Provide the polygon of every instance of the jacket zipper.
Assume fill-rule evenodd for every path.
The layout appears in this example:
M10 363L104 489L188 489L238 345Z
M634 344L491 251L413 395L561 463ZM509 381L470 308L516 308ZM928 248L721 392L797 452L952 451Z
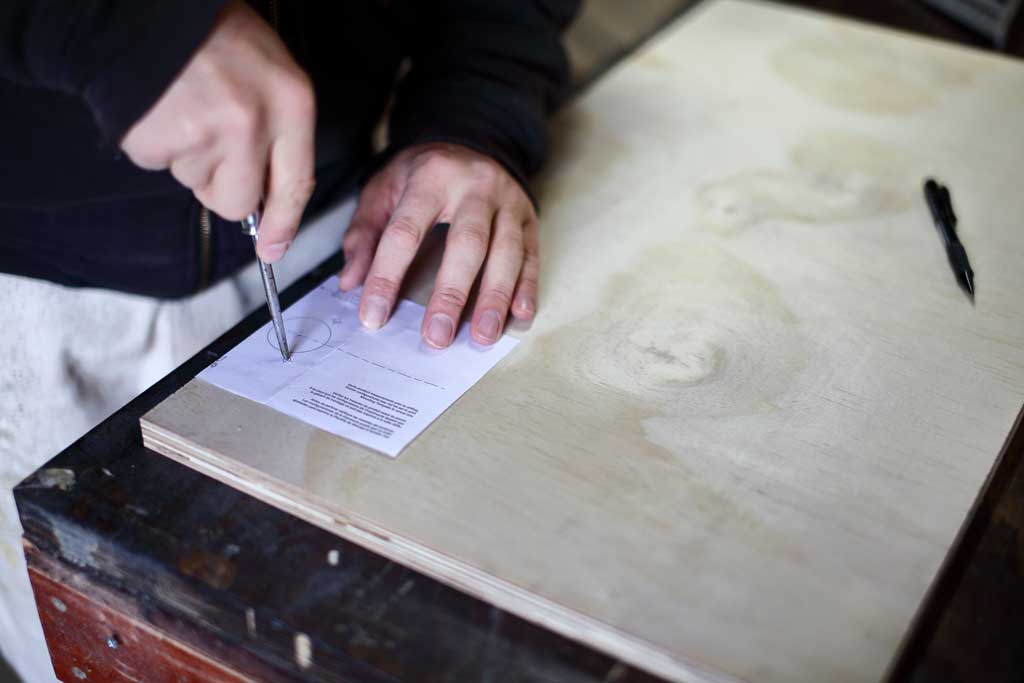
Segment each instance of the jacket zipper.
M199 224L200 231L199 238L200 265L199 280L199 291L205 290L209 285L211 261L211 222L210 213L207 207L200 205Z
M200 204L199 225L199 284L198 291L203 291L208 287L211 267L211 243L212 233L210 212L206 206ZM279 33L279 13L278 0L269 0L271 22L275 32Z

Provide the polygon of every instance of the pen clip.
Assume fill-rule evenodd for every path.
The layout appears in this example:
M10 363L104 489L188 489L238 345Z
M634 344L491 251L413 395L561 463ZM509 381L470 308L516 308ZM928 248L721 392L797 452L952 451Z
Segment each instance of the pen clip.
M939 185L939 197L941 202L940 207L950 226L955 228L957 221L957 217L954 212L950 193L947 187L943 185Z
M925 181L924 189L925 197L937 228L945 240L955 240L955 229L957 218L953 210L950 192L947 187L939 183L934 178L930 178Z

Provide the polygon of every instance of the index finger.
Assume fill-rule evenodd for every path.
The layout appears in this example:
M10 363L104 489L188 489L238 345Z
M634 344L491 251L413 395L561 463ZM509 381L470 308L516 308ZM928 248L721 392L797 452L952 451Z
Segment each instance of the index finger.
M363 325L371 329L376 329L384 325L391 313L407 270L416 254L425 235L436 222L443 207L441 193L435 186L418 184L407 187L381 236L374 259L366 278L361 299L359 316Z
M257 252L260 258L267 263L272 263L280 259L287 250L297 231L303 213L315 187L314 170L314 146L311 126L308 130L300 130L289 136L278 138L272 149L269 164L265 205L259 233Z

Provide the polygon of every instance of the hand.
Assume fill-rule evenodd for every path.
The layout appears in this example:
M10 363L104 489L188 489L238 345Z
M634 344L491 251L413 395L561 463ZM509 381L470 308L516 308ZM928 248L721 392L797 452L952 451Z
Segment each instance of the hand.
M258 249L261 259L271 263L283 256L297 230L299 221L314 187L314 150L315 100L309 79L292 58L272 28L241 0L233 0L226 5L208 37L156 104L128 132L120 145L132 161L142 168L153 170L169 169L177 180L192 190L198 200L227 220L240 220L257 208L262 196L266 195Z
M500 337L509 310L517 319L530 320L536 311L539 272L537 219L532 203L518 183L495 161L461 146L429 143L404 150L370 180L363 190L343 244L346 263L339 280L340 288L349 291L365 281L358 314L363 325L374 330L386 322L395 304L403 278L425 235L436 223L450 223L441 265L424 318L421 334L428 344L441 349L451 345L474 281L483 267L479 296L472 317L471 334L478 343L492 344Z

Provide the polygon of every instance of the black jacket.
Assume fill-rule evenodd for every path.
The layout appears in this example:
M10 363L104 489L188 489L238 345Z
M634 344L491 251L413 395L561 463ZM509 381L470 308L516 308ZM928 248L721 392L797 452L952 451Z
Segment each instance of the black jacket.
M252 245L237 226L215 218L208 243L200 226L198 202L166 172L143 172L117 152L119 139L158 99L208 33L224 0L1 0L0 11L0 141L0 270L76 286L104 287L158 297L190 295L253 259ZM318 187L310 211L404 146L431 141L456 142L494 157L522 182L543 163L548 147L544 119L560 99L568 82L568 66L558 35L575 12L578 0L269 0L260 8L313 79L318 109L316 157ZM388 149L373 159L370 134L393 93Z

